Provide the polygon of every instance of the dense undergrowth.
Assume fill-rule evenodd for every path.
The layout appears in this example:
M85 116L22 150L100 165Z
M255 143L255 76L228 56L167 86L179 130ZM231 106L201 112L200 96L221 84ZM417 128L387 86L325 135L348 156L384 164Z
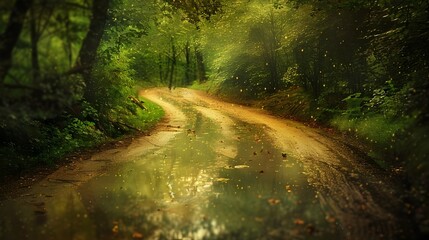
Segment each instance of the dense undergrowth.
M13 132L5 133L4 131L2 137L3 141L10 140L5 144L0 147L0 176L14 175L32 168L42 166L51 166L57 163L67 155L78 151L92 148L102 144L122 137L131 134L148 131L156 125L164 115L162 108L147 99L138 99L144 101L143 106L147 109L143 109L131 103L127 105L128 110L120 110L121 113L112 115L112 119L107 121L106 119L96 122L93 119L100 119L97 111L87 103L83 104L85 107L77 117L66 113L58 118L53 122L30 121L20 122L20 126L13 126Z

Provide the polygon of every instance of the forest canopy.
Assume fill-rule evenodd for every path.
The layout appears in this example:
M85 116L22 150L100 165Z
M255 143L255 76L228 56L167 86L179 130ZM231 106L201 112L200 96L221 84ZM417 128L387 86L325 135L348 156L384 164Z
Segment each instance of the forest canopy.
M203 89L233 101L249 104L253 103L277 115L336 128L369 144L377 150L369 153L382 168L397 172L405 179L419 204L426 210L429 165L427 161L429 105L428 98L429 3L425 0L345 0L341 1L321 0L152 0L145 1L124 0L17 0L0 2L0 165L2 174L21 171L29 166L51 163L66 154L85 147L89 147L133 131L140 130L157 121L162 115L162 111L148 102L151 113L143 109L135 87L167 86L171 88L186 86Z

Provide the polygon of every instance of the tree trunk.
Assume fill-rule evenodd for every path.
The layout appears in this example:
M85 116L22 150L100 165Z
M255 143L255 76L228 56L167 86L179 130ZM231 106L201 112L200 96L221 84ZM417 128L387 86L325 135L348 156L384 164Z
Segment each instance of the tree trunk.
M279 66L277 49L279 49L280 45L278 41L278 34L279 36L277 29L275 16L272 10L270 12L270 26L269 33L270 37L267 39L269 52L268 53L269 58L270 58L268 62L269 63L270 73L271 89L269 89L269 93L274 93L278 91L279 90L280 82L278 67Z
M162 57L160 52L158 55L158 63L159 73L159 77L161 84L163 81L163 72L162 61Z
M70 19L69 12L67 12L65 25L66 31L66 41L65 46L67 57L68 57L69 67L72 67L73 61L73 55L72 42L70 32Z
M169 77L170 70L169 70L170 68L171 60L167 55L165 67L165 71L164 75L163 80L167 81L167 80Z
M171 90L173 86L174 73L175 69L176 61L176 53L175 44L173 40L172 41L172 59L170 71L169 83L168 88Z
M92 8L92 16L88 32L83 42L77 59L76 68L81 70L82 75L84 79L86 86L84 93L84 98L89 102L95 104L97 101L94 96L94 93L98 91L102 86L98 86L96 79L92 78L91 75L92 69L96 59L97 54L97 50L100 44L104 31L108 16L109 0L94 0Z
M12 65L12 52L18 40L23 27L26 14L30 8L34 0L17 0L14 5L7 25L5 30L0 36L0 88L2 87L5 78L8 72Z
M37 81L39 79L40 75L40 68L38 54L38 44L40 36L37 30L36 23L36 19L34 9L34 7L30 9L30 27L31 47L31 52L32 72L32 79L33 81Z
M185 69L185 85L187 85L191 83L191 69L190 54L190 50L189 41L187 41L185 47L185 56L186 60Z
M197 65L197 72L198 80L201 82L205 82L207 79L206 72L203 55L199 49L197 47L195 50Z

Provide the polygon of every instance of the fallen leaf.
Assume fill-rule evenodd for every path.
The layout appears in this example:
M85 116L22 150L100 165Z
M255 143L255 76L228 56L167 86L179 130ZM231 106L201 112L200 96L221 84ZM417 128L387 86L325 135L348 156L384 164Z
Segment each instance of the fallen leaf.
M325 217L326 221L330 223L335 223L336 222L336 218L332 216L329 216L329 215Z
M227 178L216 178L215 181L217 182L221 182L226 183L230 180Z
M118 225L114 225L112 229L112 231L115 235L116 234L119 232L119 226Z
M132 237L134 239L143 239L143 234L142 234L138 232L133 232Z
M294 222L294 224L299 225L303 225L305 223L304 220L300 219L295 219Z
M249 168L249 166L247 165L238 165L234 166L234 168L239 169L245 168Z
M276 205L280 203L280 200L278 199L270 198L269 200L268 198L268 203L273 206L274 205Z

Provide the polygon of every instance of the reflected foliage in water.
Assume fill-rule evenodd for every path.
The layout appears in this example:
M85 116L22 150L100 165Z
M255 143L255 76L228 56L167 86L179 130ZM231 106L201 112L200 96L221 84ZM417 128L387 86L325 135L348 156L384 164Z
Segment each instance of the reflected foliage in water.
M276 148L265 134L264 126L252 125L237 121L231 128L235 137L225 137L220 126L199 112L188 109L190 117L193 121L166 146L147 155L132 159L127 163L78 187L76 192L69 190L60 196L56 196L43 208L45 212L39 214L34 212L33 206L22 207L19 203L0 208L1 213L11 217L1 221L0 236L5 239L60 239L202 239L282 239L311 237L317 239L331 239L340 235L335 221L328 221L317 197L317 193L310 187L299 163ZM23 226L21 232L17 226Z

